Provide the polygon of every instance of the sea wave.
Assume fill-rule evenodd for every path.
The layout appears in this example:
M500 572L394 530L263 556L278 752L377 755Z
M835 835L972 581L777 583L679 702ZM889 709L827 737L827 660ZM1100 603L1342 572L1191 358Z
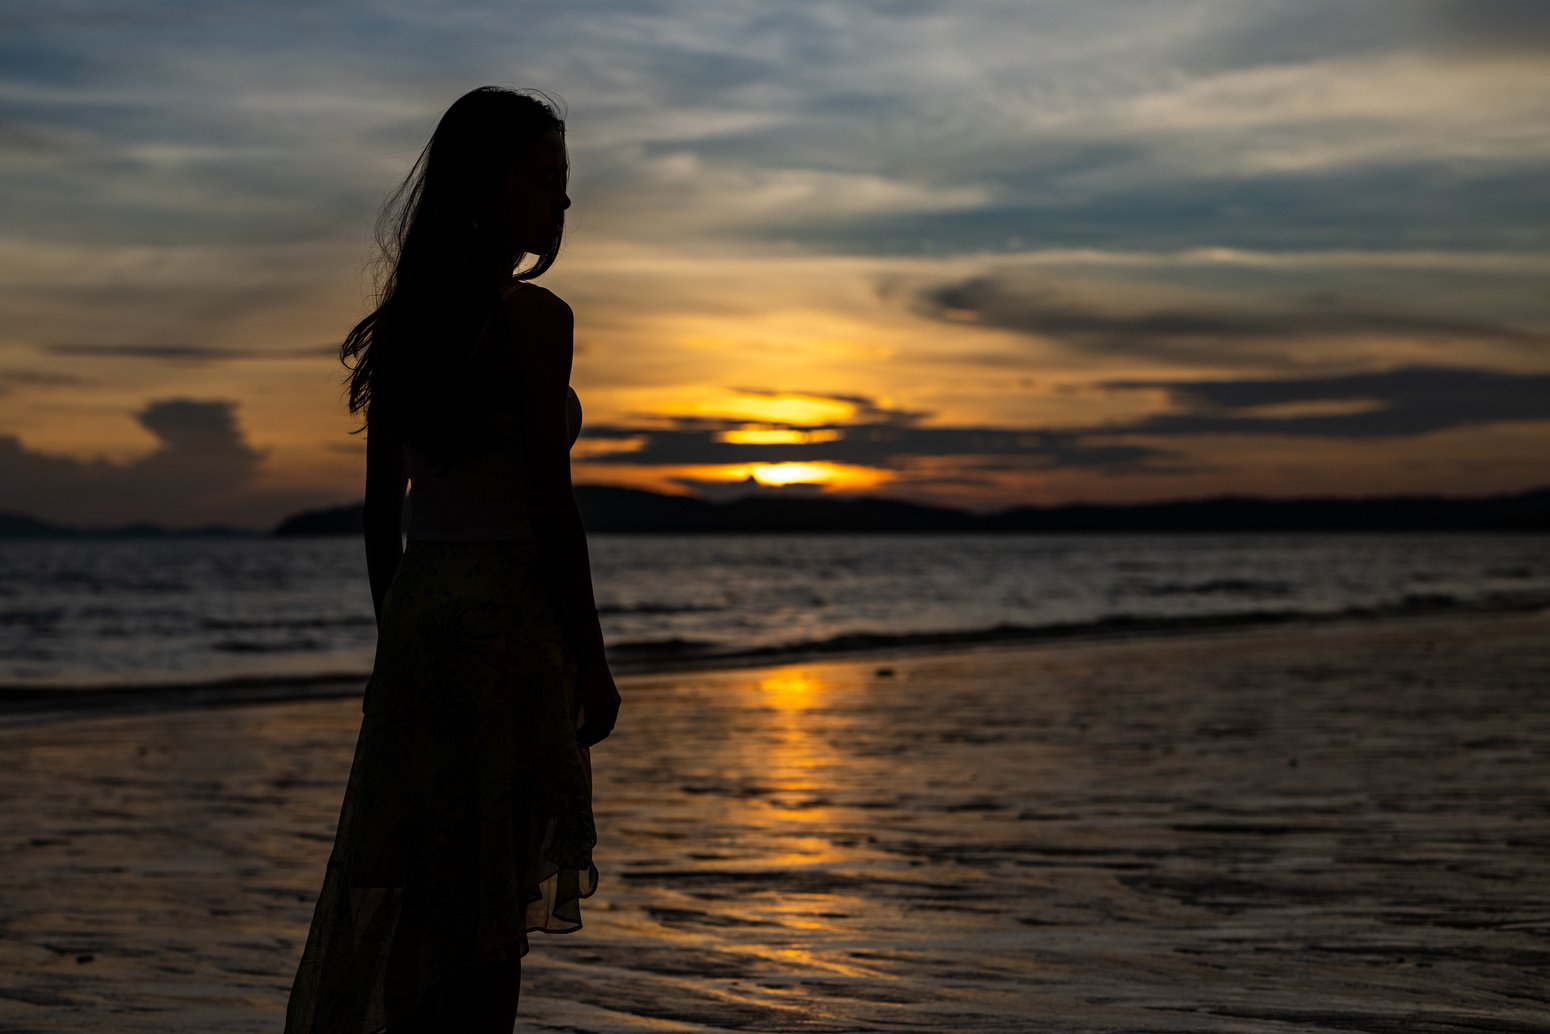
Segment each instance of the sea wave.
M995 646L1204 633L1281 625L1385 620L1427 616L1504 614L1550 612L1550 595L1503 593L1491 598L1465 600L1443 593L1410 595L1391 605L1325 610L1270 609L1177 616L1114 614L1095 621L1026 625L1005 623L980 628L846 634L743 647L681 637L615 642L608 647L611 668L619 674L747 666ZM359 696L369 672L334 671L184 682L77 686L0 685L0 724L112 710L137 711L321 697Z
M372 626L375 622L374 616L367 614L330 617L307 617L239 619L202 618L197 625L202 629L214 631L308 630L326 628L350 628Z
M1170 616L1117 613L1092 621L1029 625L1005 623L983 628L863 633L854 633L761 646L717 649L717 644L701 640L672 639L619 644L610 647L610 661L621 660L627 667L657 667L670 663L693 667L746 662L773 663L788 660L929 648L934 649L1006 643L1011 644L1056 640L1177 634L1280 624L1379 619L1442 614L1529 613L1550 609L1550 594L1501 594L1493 598L1465 600L1445 593L1407 595L1392 605L1373 607L1356 606L1330 610L1268 609Z

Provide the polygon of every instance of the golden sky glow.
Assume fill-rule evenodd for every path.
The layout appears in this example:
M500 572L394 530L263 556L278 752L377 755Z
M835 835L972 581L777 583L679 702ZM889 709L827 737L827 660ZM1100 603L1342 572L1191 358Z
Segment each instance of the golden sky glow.
M874 488L886 484L890 477L888 472L866 467L823 463L761 463L667 467L652 471L652 478L665 476L669 482L662 488L670 489L672 483L680 479L694 481L739 484L751 481L764 486L779 486L797 484L813 484L856 491ZM656 485L654 481L643 481L638 484Z
M801 463L781 463L779 464L757 464L750 467L750 475L759 483L765 485L784 485L800 483L831 483L839 477L839 469L827 464Z
M842 433L836 429L820 430L803 430L787 428L744 427L718 433L718 440L734 444L805 444L840 440Z
M848 419L854 412L854 406L843 402L796 395L753 396L711 391L699 398L667 401L656 411L661 416L696 416L805 424ZM740 429L722 433L724 441L738 440L728 435L742 435L741 442L753 444L755 439L747 436L756 429ZM772 433L766 429L758 433Z
M343 408L337 341L371 305L372 220L450 100L480 82L541 86L565 100L572 173L566 247L544 282L577 312L576 386L587 421L573 454L575 481L704 494L868 494L977 508L1223 494L1487 493L1540 485L1550 444L1550 201L1543 170L1550 157L1546 5L1365 3L1349 10L1252 0L1159 1L1114 20L1097 4L779 6L682 0L657 8L557 9L528 20L476 4L428 35L418 17L347 0L312 14L237 4L181 20L153 1L142 19L94 1L17 22L0 87L7 147L0 156L0 481L4 508L64 521L271 524L292 511L359 499L363 446Z

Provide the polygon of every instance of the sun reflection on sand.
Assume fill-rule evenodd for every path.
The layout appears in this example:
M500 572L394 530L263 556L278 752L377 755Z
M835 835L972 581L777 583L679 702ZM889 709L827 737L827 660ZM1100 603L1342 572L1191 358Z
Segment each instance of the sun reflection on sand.
M760 678L758 688L768 703L781 710L804 709L813 705L825 685L822 680L809 671L800 669L778 669Z
M523 1007L528 1026L622 1034L646 1031L894 1030L1004 1034L1031 1030L1197 1029L1206 1008L1223 1029L1403 1029L1418 1007L1540 1030L1521 996L1523 959L1539 949L1527 924L1481 923L1480 916L1539 916L1537 856L1513 845L1542 805L1547 737L1544 618L1533 616L1247 633L893 658L625 677L623 720L596 753L599 886L575 935L537 938L523 964ZM14 987L45 1003L29 1031L103 1029L162 1034L168 1015L195 1012L197 1030L259 1030L281 1009L326 863L362 712L356 697L44 721L0 730L0 821L22 833L0 869L0 959ZM1426 960L1424 968L1392 961L1352 996L1352 959L1398 950ZM1275 1020L1255 1026L1236 1021L1248 1000Z
M783 849L769 857L772 864L797 866L821 864L842 858L829 838L818 834L832 822L834 809L826 793L832 790L832 775L842 762L822 735L814 711L822 708L828 687L811 669L783 668L763 674L756 685L768 720L757 748L764 756L749 760L764 770L768 792L756 805L763 811L762 822Z
M823 954L802 949L787 947L773 948L754 944L738 945L737 951L779 964L783 968L789 968L799 975L811 978L812 974L820 972L827 974L861 978L874 978L884 973L881 969L851 965L837 959L831 954ZM778 990L778 987L767 987L766 990Z

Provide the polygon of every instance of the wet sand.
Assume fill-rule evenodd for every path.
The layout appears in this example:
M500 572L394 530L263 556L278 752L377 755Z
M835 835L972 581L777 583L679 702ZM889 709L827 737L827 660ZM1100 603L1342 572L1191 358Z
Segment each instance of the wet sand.
M1394 1031L1550 1031L1550 616L1425 619L1012 648L621 679L625 708L614 737L594 750L601 887L583 906L584 930L535 939L525 965L519 1030L607 1032L744 1031ZM329 848L360 717L358 699L314 699L59 721L0 729L0 1031L277 1031Z

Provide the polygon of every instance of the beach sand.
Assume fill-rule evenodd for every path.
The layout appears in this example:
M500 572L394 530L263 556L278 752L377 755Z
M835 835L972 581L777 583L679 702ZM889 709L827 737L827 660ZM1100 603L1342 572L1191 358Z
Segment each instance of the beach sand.
M577 933L535 937L525 964L519 1030L608 1032L739 1031L1064 1031L1550 1031L1550 617L1412 619L822 662L620 679L625 703L615 735L593 751L601 881ZM277 1032L329 849L360 716L358 699L348 697L80 718L0 729L0 1029L11 1031Z

